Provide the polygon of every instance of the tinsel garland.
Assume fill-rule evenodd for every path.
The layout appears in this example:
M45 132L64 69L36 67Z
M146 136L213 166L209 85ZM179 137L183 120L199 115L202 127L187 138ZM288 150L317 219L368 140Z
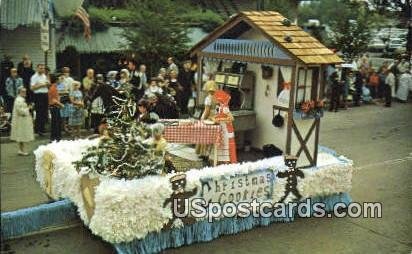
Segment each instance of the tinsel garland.
M136 105L132 97L126 94L126 98L122 98L114 97L113 100L116 106L111 115L107 120L107 136L101 139L99 143L95 146L90 147L83 155L82 159L73 163L78 171L88 171L111 176L128 179L139 178L149 175L155 175L163 173L164 163L164 158L156 154L153 145L146 141L150 138L148 127L143 123L137 122L135 118L136 110Z

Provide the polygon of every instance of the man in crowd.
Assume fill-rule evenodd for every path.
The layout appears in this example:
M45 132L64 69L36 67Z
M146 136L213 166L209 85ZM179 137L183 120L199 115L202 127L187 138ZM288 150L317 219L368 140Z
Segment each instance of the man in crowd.
M391 70L392 69L387 68L385 72L386 72L385 85L384 94L385 92L385 107L391 107L392 97L393 95L392 90L393 92L393 87L395 87L395 81L396 83L395 77Z
M49 82L47 77L45 73L45 64L38 64L36 72L31 78L31 89L34 94L34 108L36 113L35 126L35 132L42 136L45 131L45 125L47 121L48 115L48 86Z
M64 76L64 82L66 89L68 89L69 92L72 91L72 84L74 80L70 75L71 71L69 67L63 67L62 70L62 72Z
M85 96L84 99L86 105L87 103L87 99L86 99L89 93L89 92L93 85L95 81L94 74L94 69L90 68L86 70L86 76L83 78L82 83L82 91ZM87 107L87 112L85 116L85 128L88 129L89 129L90 125L90 107Z
M144 94L145 88L143 85L143 81L141 77L140 78L139 73L136 68L136 61L134 60L130 60L128 64L128 69L130 73L129 79L129 83L130 83L132 87L131 92L135 97L136 102L137 101L141 98L142 98Z
M97 74L96 77L96 83L97 85L96 90L94 94L91 98L92 103L96 98L101 97L105 113L109 113L112 109L113 102L112 100L112 96L118 96L120 95L118 91L105 82L104 83L104 78L102 74Z
M340 99L341 87L337 70L335 69L331 74L329 78L331 89L331 93L330 106L329 111L339 112L338 111L338 110L340 103Z
M182 107L181 109L183 114L187 114L188 113L188 109L187 107L189 99L191 96L192 92L192 88L194 81L194 72L190 69L191 65L191 61L189 60L185 62L183 66L183 71L179 72L178 77L178 81L179 83L183 88L181 100L182 100Z
M5 95L6 91L5 81L10 75L10 71L14 66L13 62L11 60L11 56L5 54L3 59L0 64L0 96L1 96Z
M56 82L57 84L57 79L56 75L50 75L50 79L48 95L48 104L50 109L51 117L51 131L50 140L53 141L60 141L61 139L61 130L62 124L61 120L60 109L64 107L64 104L61 103L59 94L58 92Z
M18 94L18 91L19 87L23 86L23 82L22 78L18 77L18 73L16 68L12 68L10 71L10 75L11 76L6 79L6 95L4 99L5 99L6 107L6 112L11 113L13 109L15 99Z
M363 85L365 82L365 77L364 79L365 73L364 75L365 71L363 70L359 71L358 70L355 74L355 82L354 80L355 90L353 96L353 106L358 107L356 106L360 106L360 102L362 97L362 89Z
M22 62L19 63L17 68L18 74L23 80L24 87L25 87L27 92L26 99L27 103L32 103L33 101L33 93L30 88L30 80L32 76L33 76L35 72L33 69L32 62L29 56L27 54L23 56Z
M137 74L140 79L139 87L141 87L146 88L147 84L146 67L146 65L142 64L139 66L139 70Z
M86 70L86 76L83 78L82 83L83 88L83 92L87 92L91 87L94 82L94 69L90 68Z
M179 70L177 65L175 64L174 59L173 57L169 57L167 60L167 61L169 65L167 69L167 72L170 76L170 74L173 70L177 75L179 72Z

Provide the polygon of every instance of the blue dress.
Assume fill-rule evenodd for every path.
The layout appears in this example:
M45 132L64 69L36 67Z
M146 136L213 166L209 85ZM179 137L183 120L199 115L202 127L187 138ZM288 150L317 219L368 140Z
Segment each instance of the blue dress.
M60 95L61 102L64 104L64 107L60 109L60 116L63 118L68 118L70 115L70 106L69 95L67 94L63 95ZM60 94L65 91L65 87L64 83L58 83L57 85L57 89L59 93Z
M77 107L72 104L70 104L70 108L69 123L70 126L78 126L83 124L83 115L84 111L83 108ZM83 100L83 96L81 91L79 90L75 90L77 91L73 91L70 93L70 97L73 97L75 101L81 101Z

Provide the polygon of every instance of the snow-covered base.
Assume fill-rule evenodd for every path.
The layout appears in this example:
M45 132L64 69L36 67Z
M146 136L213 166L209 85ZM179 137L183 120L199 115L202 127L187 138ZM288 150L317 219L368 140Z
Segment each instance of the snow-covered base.
M292 222L297 215L289 218L279 218L275 217L265 218L255 218L251 216L244 218L237 219L235 218L227 218L210 223L206 221L201 221L191 225L187 225L181 228L177 228L149 234L142 240L135 240L127 243L113 244L118 254L140 254L157 253L168 248L174 248L199 242L207 242L217 238L222 235L228 235L235 234L261 226L267 226L275 222L281 223ZM342 193L340 194L335 194L325 197L320 197L310 198L309 204L320 202L326 205L324 209L328 212L333 211L333 206L338 203L342 203L349 205L352 201L348 193ZM301 202L307 202L305 200Z
M63 141L39 147L35 152L37 179L45 190L45 180L42 157L47 150L55 155L53 162L54 169L52 177L52 195L54 199L68 198L76 205L81 218L94 234L101 236L104 240L114 244L127 243L141 240L146 241L155 234L160 232L164 224L168 222L172 215L169 207L163 208L164 201L171 196L172 192L169 180L172 174L165 176L149 176L141 179L131 180L122 180L99 176L101 182L95 189L95 207L93 217L89 220L86 213L80 188L80 181L82 172L78 173L71 163L81 158L82 152L90 146L96 144L97 140L79 140L75 141ZM344 157L338 157L330 152L321 152L318 158L319 166L315 168L304 169L305 178L299 181L298 189L303 198L316 197L333 197L340 193L347 193L351 190L352 162ZM283 157L275 157L254 162L249 162L240 164L222 165L213 168L193 169L186 173L187 184L186 189L190 190L196 187L201 188L200 180L209 178L216 179L227 178L237 175L249 174L256 171L268 169L274 172L285 170ZM274 203L280 199L284 192L285 179L277 179L273 189L271 201ZM212 237L223 233L211 233L202 240L204 241ZM165 244L166 247L179 246L182 240L177 240L179 244ZM245 218L245 225L255 226L254 222L246 222L251 219ZM188 234L187 230L195 230L183 227L184 235ZM201 221L194 225L207 225ZM170 232L177 232L177 227ZM243 226L244 230L251 226ZM148 252L156 251L149 248ZM153 242L164 241L158 239ZM233 230L234 233L242 231ZM270 224L270 220L264 223Z

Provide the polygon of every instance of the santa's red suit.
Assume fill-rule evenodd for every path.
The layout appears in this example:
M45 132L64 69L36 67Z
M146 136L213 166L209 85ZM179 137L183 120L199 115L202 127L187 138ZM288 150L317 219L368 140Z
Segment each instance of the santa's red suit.
M232 122L233 121L233 117L230 112L229 107L230 95L222 90L219 90L215 92L214 96L219 105L217 114L215 116L215 121L219 123L222 129L222 139L223 137L222 143L219 147L217 153L217 161L220 163L237 163L237 158L235 138L234 129Z

